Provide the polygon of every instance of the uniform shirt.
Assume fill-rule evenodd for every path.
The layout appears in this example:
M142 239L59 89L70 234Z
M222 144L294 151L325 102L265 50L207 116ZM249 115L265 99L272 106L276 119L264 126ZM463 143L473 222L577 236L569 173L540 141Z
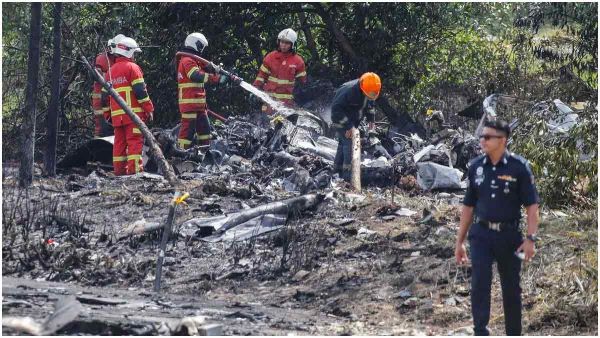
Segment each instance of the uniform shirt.
M218 83L220 75L207 73L199 62L190 57L184 56L178 60L178 71L177 75L178 87L178 97L179 109L182 114L190 112L203 112L207 110L205 84L208 83ZM183 50L187 52L191 51Z
M539 204L540 200L534 182L534 178L527 160L516 154L506 151L496 166L491 161L487 155L481 155L470 162L468 172L468 185L463 204L474 208L474 214L480 219L492 222L507 222L521 220L521 206L529 206L535 204Z
M360 89L359 80L357 79L345 83L335 91L331 109L332 115L332 126L337 129L349 130L353 127L358 127L363 116L366 115L368 122L374 122L373 101L367 99Z
M107 120L111 117L110 114L110 108L107 101L102 101L102 85L98 82L95 81L93 85L92 96L91 94L92 102L92 106L94 110L96 118L96 130L98 134L100 132L99 119L103 118ZM98 54L95 61L95 67L101 71L101 74L106 74L114 63L115 61L115 56L106 52L101 52L103 53Z
M261 89L277 100L286 103L292 103L294 87L297 80L303 83L307 83L307 76L304 61L298 54L291 52L284 53L277 50L266 55L260 68L257 76L253 84L257 88Z
M110 117L110 109L107 103L103 104L102 99L102 85L98 82L94 81L93 88L91 96L92 102L92 106L94 111L94 115L97 117L107 119Z
M133 112L139 116L142 121L146 121L149 114L153 113L154 109L153 104L147 92L141 68L129 59L124 57L117 57L114 64L105 76L106 81L111 83L114 89L123 99ZM113 127L131 124L133 122L114 99L102 88L103 98L103 103L109 100Z

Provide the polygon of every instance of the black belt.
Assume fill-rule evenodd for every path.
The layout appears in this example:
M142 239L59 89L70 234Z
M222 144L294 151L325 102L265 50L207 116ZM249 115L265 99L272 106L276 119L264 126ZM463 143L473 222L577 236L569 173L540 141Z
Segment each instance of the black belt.
M485 220L477 219L476 222L478 223L483 227L492 230L500 232L501 231L518 230L519 228L519 223L521 223L517 220L504 222L493 222Z

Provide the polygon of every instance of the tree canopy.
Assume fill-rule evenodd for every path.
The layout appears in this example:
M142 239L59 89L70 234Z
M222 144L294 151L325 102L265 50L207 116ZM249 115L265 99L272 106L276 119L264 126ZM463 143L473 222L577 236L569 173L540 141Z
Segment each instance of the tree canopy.
M62 31L63 35L60 144L65 147L91 136L93 116L89 101L92 80L83 66L75 61L81 52L90 59L103 50L107 40L121 33L135 38L144 51L136 58L144 72L150 95L156 106L155 126L174 126L178 120L174 55L189 33L197 31L206 35L210 43L204 52L207 58L237 73L249 82L253 80L265 54L274 49L278 32L290 26L299 33L298 52L307 62L309 81L327 79L335 86L357 77L364 71L374 71L381 76L383 83L382 116L394 123L394 115L407 114L421 122L424 110L431 106L447 110L450 116L465 105L481 99L491 92L513 94L529 100L559 98L565 101L595 100L597 87L597 3L398 3L70 3L64 5ZM3 127L6 139L18 134L19 113L22 109L26 76L29 3L4 3L3 7ZM50 100L49 88L52 38L52 6L43 5L42 51L38 116L42 120ZM222 87L209 90L208 103L213 110L226 115L247 113L252 109L244 91L237 88ZM5 156L17 156L12 147L4 147ZM556 86L559 79L570 81L568 86Z

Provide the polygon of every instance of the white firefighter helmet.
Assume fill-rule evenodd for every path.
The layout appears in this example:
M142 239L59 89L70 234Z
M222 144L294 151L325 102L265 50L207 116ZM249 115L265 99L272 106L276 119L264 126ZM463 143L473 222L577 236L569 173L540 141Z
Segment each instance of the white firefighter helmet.
M193 49L200 53L208 46L208 41L204 35L200 33L195 32L188 35L185 40L185 46Z
M283 30L278 34L278 41L286 41L291 42L292 46L292 48L294 47L297 40L297 33L293 30L291 28L287 28Z
M129 58L133 58L134 52L142 52L135 40L129 37L124 36L118 40L115 44L115 48L113 49L113 53L119 55ZM113 42L115 42L114 40L113 38Z
M121 39L125 37L123 34L119 34L113 38L108 40L108 45L107 43L109 53L114 53L114 48L115 50L116 45Z

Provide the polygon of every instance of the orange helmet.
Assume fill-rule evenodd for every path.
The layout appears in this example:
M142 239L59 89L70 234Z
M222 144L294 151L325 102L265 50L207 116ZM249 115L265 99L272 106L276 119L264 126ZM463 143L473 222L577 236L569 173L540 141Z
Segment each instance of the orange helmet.
M376 74L371 72L367 72L362 75L359 80L361 91L366 95L368 99L373 100L377 99L380 93L381 87L381 82L380 77Z
M109 65L112 65L112 57L106 53L102 53L98 54L95 60L95 67L100 69L101 71L105 73L108 71Z

